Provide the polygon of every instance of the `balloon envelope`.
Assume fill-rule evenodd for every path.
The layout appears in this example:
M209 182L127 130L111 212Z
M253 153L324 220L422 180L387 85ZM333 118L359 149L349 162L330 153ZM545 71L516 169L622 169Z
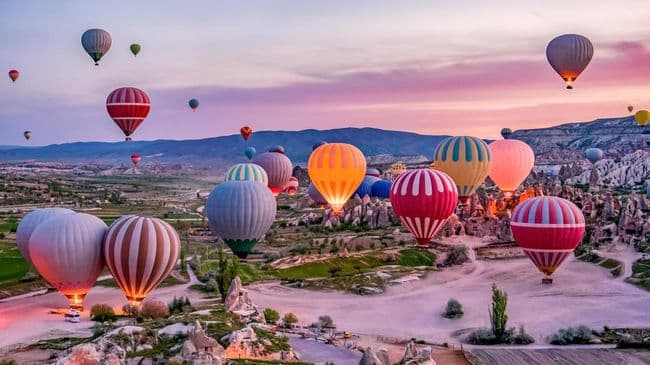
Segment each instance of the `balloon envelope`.
M292 175L293 167L291 161L285 154L278 152L266 152L256 155L252 160L252 162L262 167L266 172L268 176L268 186L276 197L284 188Z
M22 218L17 228L16 235L16 240L17 246L22 256L32 265L32 262L29 254L29 250L28 246L30 237L38 225L47 220L60 215L76 213L74 211L64 208L39 208L29 213Z
M289 180L287 184L284 188L284 192L289 195L292 196L296 194L298 190L299 186L299 182L296 178L292 176Z
M188 101L188 104L193 111L194 111L198 108L199 104L199 103L198 99L193 98Z
M627 107L628 112L632 112L634 108L634 107L630 105L630 106Z
M126 298L133 304L138 304L167 277L177 263L180 251L180 240L176 231L166 222L157 218L128 215L121 217L112 224L106 234L103 251L107 266Z
M534 153L530 146L524 142L512 139L496 140L488 145L492 159L489 176L506 196L510 196L528 176L534 165L535 157Z
M9 76L12 81L13 82L14 82L18 79L19 75L19 71L14 69L13 69L8 72L8 74Z
M226 181L216 186L207 199L204 212L208 218L214 234L222 238L225 242L238 257L245 258L250 252L254 246L266 233L270 228L275 218L277 208L275 199L269 189L257 182L251 181Z
M137 55L140 51L141 50L141 46L139 44L135 44L135 43L130 45L130 50L134 56L138 56Z
M245 126L240 128L240 133L243 138L247 141L253 132L252 128L248 126Z
M246 157L250 160L253 158L256 153L256 149L255 148L251 146L251 147L246 148L245 153Z
M454 212L458 199L456 187L452 179L444 172L428 169L417 169L407 171L400 175L393 184L390 193L390 201L396 214L407 228L412 232L419 244L427 244L437 232L446 222L450 215Z
M231 166L226 173L224 181L256 181L260 183L265 186L268 186L269 181L268 176L265 170L260 166L256 164L252 163L241 163Z
M89 29L82 34L81 41L82 45L84 49L94 61L97 66L99 61L107 52L111 48L112 40L110 35L107 31L100 29Z
M378 178L381 176L381 172L378 169L374 168L367 168L366 171L366 175L369 176L373 176Z
M589 39L581 35L573 34L564 34L555 38L547 45L546 52L548 61L552 67L563 79L567 84L568 89L572 89L572 84L590 63L593 55L593 46Z
M475 191L477 187L481 185L487 176L490 170L491 160L491 155L488 145L482 140L476 137L466 136L457 136L455 137L449 137L442 141L436 148L434 156L435 169L442 171L451 177L456 184L459 196L462 202L466 202Z
M588 148L585 152L585 157L592 163L594 163L602 159L604 154L602 150L598 148Z
M393 182L394 181L388 180L378 180L372 184L371 196L376 197L383 199L388 199L390 196L390 192Z
M344 205L359 186L365 175L366 167L366 160L362 152L356 147L350 144L342 143L327 143L314 150L310 156L308 162L308 173L312 182L319 191L331 206L335 214L340 214Z
M102 253L102 248L104 237L108 228L102 220L92 215L80 213L60 214L44 221L36 227L29 239L29 254L35 268L44 279L69 299L71 306L81 306L84 298L99 276L104 267L104 259Z
M568 200L551 196L544 196L527 199L514 208L512 215L511 226L513 235L516 241L541 272L549 277L573 251L580 242L585 231L585 220L583 214L577 206Z
M509 139L512 134L512 130L509 128L505 128L501 129L501 134L504 139Z
M308 187L308 194L311 199L318 205L326 205L327 201L318 190L313 183L310 183Z
M124 87L113 90L107 97L106 106L108 114L128 138L139 127L147 116L150 110L150 100L147 94L143 91L139 89L131 87Z
M650 120L650 113L646 110L640 110L635 113L634 119L639 126L646 126Z
M406 168L404 164L400 163L395 163L391 165L390 166L389 170L394 180L395 179L399 176L399 175L405 171L406 171Z
M131 160L133 164L137 166L137 165L140 161L141 160L141 156L138 154L132 154L131 156Z
M25 131L23 134L25 139L28 140L32 137L32 132L30 131Z

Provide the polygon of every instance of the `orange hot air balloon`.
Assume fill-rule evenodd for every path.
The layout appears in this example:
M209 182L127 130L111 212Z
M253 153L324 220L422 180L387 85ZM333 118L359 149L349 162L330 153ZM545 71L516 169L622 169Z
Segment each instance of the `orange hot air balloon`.
M502 140L496 140L488 145L492 159L489 176L495 183L506 197L510 197L514 193L529 174L534 164L535 156L533 151L528 144L519 140L511 139L506 139Z
M322 145L314 150L310 156L308 162L308 173L311 180L314 185L331 206L335 214L340 214L344 205L356 190L364 178L366 170L366 160L362 152L356 147L350 144L342 143L329 143Z
M245 126L240 129L240 133L243 138L247 141L253 132L252 128L248 126Z

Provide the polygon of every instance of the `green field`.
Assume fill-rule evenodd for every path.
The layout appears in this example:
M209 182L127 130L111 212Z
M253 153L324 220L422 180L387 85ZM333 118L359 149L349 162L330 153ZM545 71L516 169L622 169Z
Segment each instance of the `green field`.
M0 242L0 287L6 284L14 283L22 278L29 270L29 265L23 257L21 256L19 250L14 243Z
M630 282L646 290L650 291L650 259L640 259L634 263L632 268L633 272L632 276L627 280Z

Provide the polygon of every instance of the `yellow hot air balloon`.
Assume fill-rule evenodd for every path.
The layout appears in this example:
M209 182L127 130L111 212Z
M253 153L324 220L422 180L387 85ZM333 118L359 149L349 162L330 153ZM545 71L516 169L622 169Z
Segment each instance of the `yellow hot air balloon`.
M634 119L639 126L646 126L650 120L650 113L646 110L640 110L635 113Z
M477 137L465 136L457 136L455 137L449 137L442 141L436 148L433 159L435 164L435 169L445 172L453 179L457 186L460 203L467 203L470 197L475 191L478 186L483 183L489 172L491 163L491 155L487 144Z
M509 198L512 194L526 178L529 175L534 163L535 158L533 150L524 142L512 139L496 140L488 145L492 160L489 175L505 196Z
M344 205L360 185L365 175L366 169L366 161L362 152L356 147L350 144L342 143L328 143L322 145L314 150L310 156L308 162L308 173L311 180L314 185L331 206L335 214L340 214Z
M406 168L404 164L400 163L395 163L390 166L389 170L394 181L400 174L402 174L405 170L406 172Z

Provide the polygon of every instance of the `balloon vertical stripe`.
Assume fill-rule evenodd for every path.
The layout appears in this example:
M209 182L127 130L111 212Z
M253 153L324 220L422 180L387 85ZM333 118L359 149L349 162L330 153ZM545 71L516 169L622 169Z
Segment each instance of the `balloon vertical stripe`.
M490 168L491 162L491 155L488 146L479 138L468 136L458 136L454 137L449 137L439 143L434 153L434 159L435 169L442 171L449 175L457 185L457 190L460 195L461 200L467 199L485 179Z

